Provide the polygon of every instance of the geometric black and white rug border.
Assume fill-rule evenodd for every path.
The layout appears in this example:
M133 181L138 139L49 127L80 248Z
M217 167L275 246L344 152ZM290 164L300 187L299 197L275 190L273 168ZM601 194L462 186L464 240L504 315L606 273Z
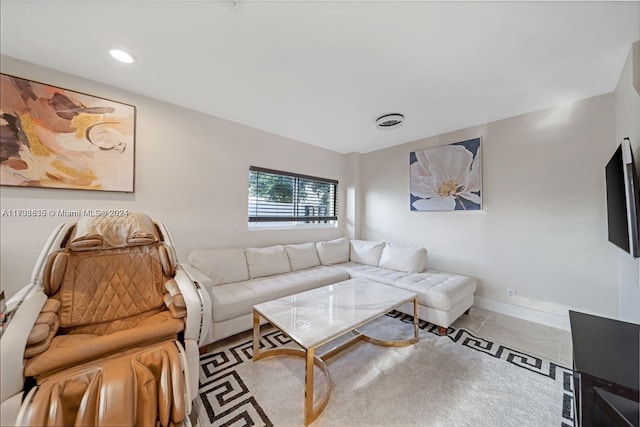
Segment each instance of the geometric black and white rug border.
M234 367L252 359L252 339L250 338L236 345L203 355L200 359L202 377L206 379L199 384L199 396L208 418L205 422L209 425L219 426L250 425L271 427L273 424L246 386ZM466 329L449 327L447 337L457 343L495 358L503 360L517 367L525 369L556 381L562 381L563 394L561 427L573 427L573 374L571 369L509 347L476 336ZM264 349L279 347L292 341L279 330L275 329L262 335L260 345ZM397 311L392 311L386 315L407 323L413 323L413 317ZM437 334L437 327L423 320L419 320L419 328L433 334Z

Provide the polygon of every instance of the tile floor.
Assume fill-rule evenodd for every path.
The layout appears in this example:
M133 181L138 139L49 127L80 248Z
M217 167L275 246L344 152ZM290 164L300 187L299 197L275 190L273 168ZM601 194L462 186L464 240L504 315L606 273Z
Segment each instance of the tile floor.
M472 307L469 315L462 315L452 326L459 328L464 328L482 337L529 354L547 359L566 367L571 368L572 364L572 352L571 333L567 331L512 317L474 307Z

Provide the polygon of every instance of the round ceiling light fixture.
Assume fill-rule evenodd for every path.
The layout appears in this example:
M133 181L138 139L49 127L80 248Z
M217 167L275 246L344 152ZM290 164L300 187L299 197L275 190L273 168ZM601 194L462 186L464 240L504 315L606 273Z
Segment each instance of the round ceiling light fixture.
M112 57L121 62L129 64L130 64L136 61L135 60L133 56L125 51L124 51L120 49L111 49L109 52Z
M404 121L404 115L396 113L387 114L380 117L376 120L376 124L378 129L388 130L398 128Z

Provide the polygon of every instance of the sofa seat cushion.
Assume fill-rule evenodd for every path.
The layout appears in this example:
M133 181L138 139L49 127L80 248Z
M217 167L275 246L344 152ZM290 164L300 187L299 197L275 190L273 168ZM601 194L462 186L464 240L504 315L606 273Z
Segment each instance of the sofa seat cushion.
M168 310L145 319L134 328L122 330L106 335L80 334L61 335L54 337L50 346L46 351L28 360L24 370L25 376L36 376L87 361L135 346L177 337L177 334L183 330L184 326L182 319L173 319Z
M411 276L411 274L362 264L351 262L348 263L338 264L334 267L340 268L348 272L352 278L362 278L378 282L389 285L394 285L397 280Z
M223 321L251 313L254 305L318 287L350 279L349 274L345 271L337 268L325 266L319 266L312 268L279 275L216 286L209 289L212 299L213 322Z
M362 278L406 289L417 293L419 304L439 310L447 311L475 292L476 288L476 281L470 277L432 270L428 270L422 273L408 273L350 262L335 265L335 267L344 270L353 278Z
M470 277L432 270L428 270L422 273L409 274L396 280L393 285L405 289L418 293L418 300L419 304L439 310L447 311L451 309L475 292L477 286L475 280Z

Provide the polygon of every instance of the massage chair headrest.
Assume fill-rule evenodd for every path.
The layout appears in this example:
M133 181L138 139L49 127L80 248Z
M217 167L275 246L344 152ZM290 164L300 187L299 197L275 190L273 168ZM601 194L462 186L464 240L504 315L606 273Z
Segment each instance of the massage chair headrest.
M102 250L152 244L158 240L153 222L146 214L130 212L127 216L109 217L105 216L95 217L84 217L77 222L74 233L69 244L69 249L73 251Z
M152 244L159 241L155 226L150 218L146 214L138 213L131 213L125 217L110 217L83 218L77 222L73 235L67 249L74 252L121 248ZM50 254L45 267L43 284L45 293L49 296L56 294L60 288L67 266L68 255L64 250ZM165 275L172 278L175 274L175 266L176 262L171 251L163 244L158 246L158 255Z

